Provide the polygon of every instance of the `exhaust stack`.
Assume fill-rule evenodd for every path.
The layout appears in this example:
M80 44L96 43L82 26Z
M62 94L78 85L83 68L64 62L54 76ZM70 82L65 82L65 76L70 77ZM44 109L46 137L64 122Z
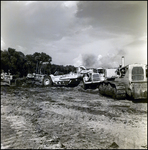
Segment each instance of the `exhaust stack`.
M121 62L122 66L122 68L125 64L124 65L125 61L124 56L122 56Z

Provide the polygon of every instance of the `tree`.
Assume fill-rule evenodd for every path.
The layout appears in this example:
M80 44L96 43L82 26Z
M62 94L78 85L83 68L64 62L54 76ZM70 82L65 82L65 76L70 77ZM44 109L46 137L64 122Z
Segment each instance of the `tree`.
M9 71L12 75L13 74L17 75L21 77L25 74L26 74L24 66L25 62L26 61L25 56L22 52L18 52L14 49L12 48L8 48L8 52L7 50L1 51L1 69L3 69L5 73L6 72L8 73Z
M18 76L22 77L27 75L27 73L37 73L48 74L53 74L57 71L61 74L66 74L71 72L75 72L76 68L74 66L70 65L65 66L61 65L51 64L52 58L52 57L43 52L39 53L40 52L36 52L33 54L29 54L25 56L23 53L12 48L8 48L8 50L1 51L1 73L3 69L7 73L9 72L14 75L18 75Z
M36 52L32 55L26 55L26 61L27 59L26 65L28 68L28 72L33 73L33 72L38 73L45 73L46 71L46 74L50 74L51 71L50 70L51 67L50 67L52 59L52 57L48 55L47 54L42 52L43 53ZM46 65L45 63L46 61Z
M4 50L3 52L1 49L1 70L4 70L4 72L8 72L8 71L10 67L10 63L9 58L8 51Z

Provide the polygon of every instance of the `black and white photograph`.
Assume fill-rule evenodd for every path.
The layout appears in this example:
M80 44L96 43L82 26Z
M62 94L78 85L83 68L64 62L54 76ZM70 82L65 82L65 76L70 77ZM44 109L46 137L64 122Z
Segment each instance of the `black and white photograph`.
M1 1L1 149L147 149L147 1Z

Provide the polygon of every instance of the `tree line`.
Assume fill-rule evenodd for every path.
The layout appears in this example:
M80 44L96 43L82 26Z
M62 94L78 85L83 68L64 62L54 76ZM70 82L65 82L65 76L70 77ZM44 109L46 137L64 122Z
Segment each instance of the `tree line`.
M39 53L40 52L35 52L34 54L30 54L24 55L23 53L12 48L8 48L8 50L1 51L1 73L3 72L10 73L19 77L22 77L27 76L28 73L47 74L47 75L54 74L56 75L61 74L65 74L76 71L76 67L75 67L71 65L65 65L67 66L53 64L51 63L52 61L52 57L43 52Z

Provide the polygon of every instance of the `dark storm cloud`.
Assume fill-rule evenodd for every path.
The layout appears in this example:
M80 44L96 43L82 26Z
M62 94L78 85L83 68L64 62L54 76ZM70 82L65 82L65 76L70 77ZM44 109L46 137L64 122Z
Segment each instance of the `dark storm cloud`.
M142 19L147 17L147 2L143 1L109 1L93 1L95 2L89 1L83 1L85 2L80 2L77 4L78 8L76 15L78 18L85 19L87 24L91 24L94 27L98 27L98 26L109 31L110 32L124 32L135 34L144 34L146 31L146 19Z
M79 1L10 1L1 1L1 49L6 49L9 47L15 48L16 50L21 51L25 54L32 54L35 52L44 52L52 57L53 63L66 65L67 64L75 64L80 65L84 64L95 67L98 63L104 65L106 59L110 60L109 63L115 59L120 63L120 55L125 55L127 63L128 62L134 63L135 59L134 55L131 55L135 49L138 57L142 53L141 58L137 57L141 63L146 61L146 46L147 36L146 32L147 22L147 2L143 1ZM84 60L89 60L89 63L85 63ZM113 63L115 67L119 63ZM118 58L114 56L118 54ZM127 54L131 56L126 57Z

